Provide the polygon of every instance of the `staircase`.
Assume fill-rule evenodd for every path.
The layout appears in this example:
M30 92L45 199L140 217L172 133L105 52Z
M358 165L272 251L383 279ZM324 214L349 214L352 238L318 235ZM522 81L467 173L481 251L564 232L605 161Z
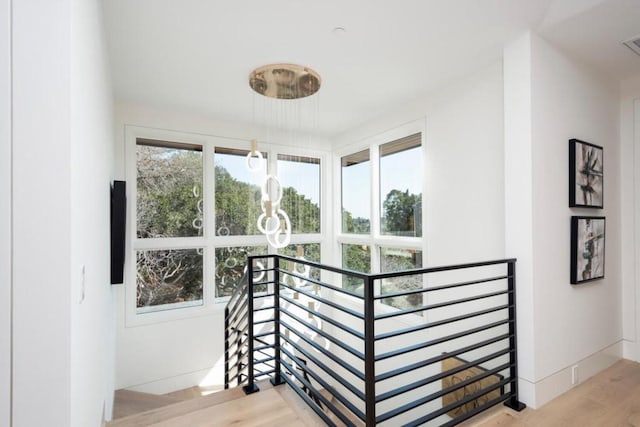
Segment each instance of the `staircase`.
M120 390L116 394L115 412L114 417L136 407L144 410L138 413L125 415L108 423L106 427L141 427L146 426L183 427L219 427L232 425L253 426L272 426L285 425L289 427L318 427L326 425L287 387L273 387L269 381L262 381L258 383L260 393L246 395L240 387L226 390L204 396L186 400L164 395L156 395Z

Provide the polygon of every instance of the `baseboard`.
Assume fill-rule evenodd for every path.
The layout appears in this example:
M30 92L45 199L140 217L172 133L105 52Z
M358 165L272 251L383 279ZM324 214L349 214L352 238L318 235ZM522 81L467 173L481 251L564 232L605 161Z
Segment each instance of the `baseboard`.
M623 357L626 359L634 361L638 361L637 354L637 347L636 342L627 340L623 340Z
M218 385L223 386L224 378L224 365L218 366L217 365L212 368L186 373L167 378L160 379L146 383L122 387L134 391L155 394L164 394L196 386L213 386Z
M583 359L578 361L549 376L534 383L522 380L519 383L521 398L529 407L536 408L540 407L579 384L585 381L600 372L606 369L623 358L623 352L624 342L621 340ZM577 381L574 385L572 382L572 369L577 366Z

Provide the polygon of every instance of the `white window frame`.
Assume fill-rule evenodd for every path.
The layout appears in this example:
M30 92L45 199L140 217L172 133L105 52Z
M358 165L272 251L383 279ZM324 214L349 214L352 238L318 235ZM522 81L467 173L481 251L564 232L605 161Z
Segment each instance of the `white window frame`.
M334 152L334 168L337 172L334 184L334 201L337 214L334 219L334 229L336 233L334 253L337 255L334 261L337 265L342 265L342 244L366 245L370 247L371 255L371 273L380 273L380 247L421 250L423 266L427 266L427 247L426 196L427 192L426 183L426 167L425 120L419 119L373 136ZM381 234L380 225L381 221L380 178L380 163L379 146L411 135L421 133L422 183L422 237L413 237L386 235ZM341 161L343 157L369 149L370 175L370 186L362 191L371 191L370 214L370 225L371 229L369 234L344 233L342 229L342 196ZM397 309L377 301L379 309L393 311ZM375 293L380 292L380 283L376 283Z
M215 249L225 247L250 246L267 246L269 255L276 253L274 249L268 246L265 236L260 234L252 236L218 236L215 232L215 201L213 195L215 191L215 147L221 147L251 150L250 140L126 125L125 130L125 171L127 195L127 228L125 274L125 326L131 327L222 313L229 297L215 298ZM138 139L147 139L202 146L203 166L203 183L202 188L204 212L203 219L204 232L202 236L141 239L137 237L136 211L137 186L136 144ZM186 249L190 248L203 248L203 303L196 305L185 304L175 308L167 308L139 313L136 306L137 289L136 276L136 250ZM326 238L330 233L331 224L326 213L331 209L326 191L330 186L329 153L321 150L300 148L279 144L259 143L258 149L268 155L269 170L277 174L277 162L278 154L309 157L320 159L320 233L292 235L290 245L319 243L321 247L321 260L327 260L331 252Z

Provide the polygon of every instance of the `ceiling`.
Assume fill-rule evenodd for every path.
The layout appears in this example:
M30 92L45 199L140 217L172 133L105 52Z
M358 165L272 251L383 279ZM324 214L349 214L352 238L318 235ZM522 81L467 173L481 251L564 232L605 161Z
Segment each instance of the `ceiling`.
M104 0L105 19L116 100L120 102L150 105L158 108L204 115L223 120L257 124L254 109L256 97L248 86L248 75L257 66L277 62L291 62L309 66L321 74L322 86L314 101L319 115L313 129L325 136L333 136L374 118L484 67L501 58L503 45L529 28L578 60L588 63L617 80L640 74L640 58L620 42L640 34L640 0L396 0L325 0L317 3L306 0L235 1L207 0Z

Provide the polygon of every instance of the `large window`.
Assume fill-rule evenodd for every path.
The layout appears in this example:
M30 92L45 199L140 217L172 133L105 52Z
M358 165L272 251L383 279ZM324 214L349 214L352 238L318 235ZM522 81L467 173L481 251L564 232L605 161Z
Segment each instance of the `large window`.
M342 209L342 233L369 234L371 230L370 212L371 206L371 171L369 157L369 150L365 150L342 157L341 162L341 175L342 189L341 193Z
M136 250L136 308L138 313L155 311L160 307L166 309L186 306L201 305L203 301L203 265L201 248L186 248L172 242L170 238L202 236L203 230L201 197L203 178L202 145L180 145L168 142L138 139L136 145L136 234L139 239L148 239L157 242L158 249Z
M422 236L422 176L421 134L416 134L379 146L380 160L379 174L380 178L380 202L381 212L380 233L386 235L416 237Z
M340 156L341 180L341 231L337 238L340 245L343 268L366 273L404 270L423 267L422 213L423 165L422 133L420 126L412 125L413 133L408 128L406 134L387 138L377 137L365 148ZM420 289L424 286L421 275L382 280L375 292L383 295ZM404 296L391 296L381 300L387 305L401 309L422 306L423 294L418 292ZM363 280L344 276L342 287L363 294Z
M226 301L238 284L247 280L245 267L248 256L276 253L256 225L262 211L261 200L263 188L282 192L281 208L290 216L292 228L291 243L279 252L317 262L321 261L322 224L321 205L323 187L321 156L288 152L287 147L278 147L261 144L261 156L246 157L250 151L250 142L161 131L127 127L127 175L135 178L128 180L129 215L132 232L127 277L127 319L134 319L131 324L148 323L147 319L166 320L194 310L205 310ZM301 269L301 273L317 279L320 272ZM268 173L279 177L265 182ZM280 181L280 189L272 188Z

